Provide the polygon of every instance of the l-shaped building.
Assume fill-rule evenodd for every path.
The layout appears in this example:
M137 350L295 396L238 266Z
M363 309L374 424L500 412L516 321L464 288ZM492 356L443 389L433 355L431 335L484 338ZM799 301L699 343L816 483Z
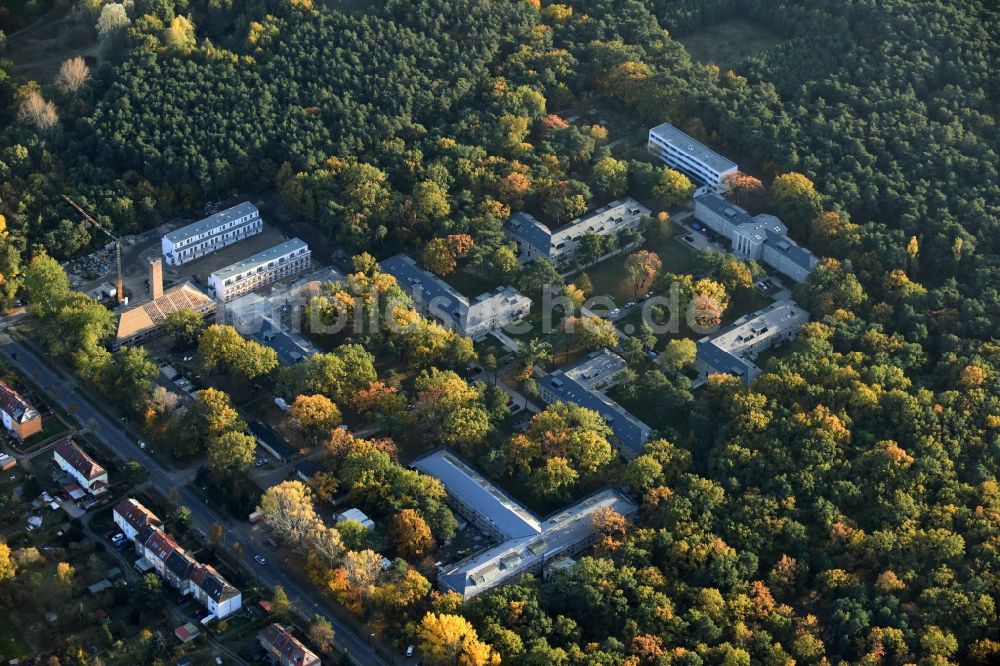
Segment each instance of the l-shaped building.
M599 350L591 353L576 363L562 368L538 380L539 395L546 403L571 402L599 413L613 432L613 440L624 457L631 459L641 454L652 432L651 428L606 395L605 391L613 386L620 375L629 366L621 357L607 350Z
M549 564L562 558L575 556L594 544L598 535L593 523L594 514L601 509L611 509L626 517L638 509L633 502L616 490L609 488L596 493L546 518L539 518L475 470L450 450L440 449L412 462L414 468L440 480L448 493L452 507L477 528L499 543L495 546L454 564L443 567L437 580L440 585L461 595L466 600L527 573L538 574Z
M470 338L482 338L490 332L518 321L529 313L532 301L512 287L502 286L492 291L481 294L471 301L441 279L421 267L408 255L401 253L381 262L381 270L395 278L399 286L413 298L415 308L423 314L435 317L446 327Z
M625 229L639 230L642 218L650 214L651 210L629 196L615 201L557 228L551 229L526 212L514 213L505 226L505 235L516 243L521 263L541 258L552 261L558 268L564 267L572 261L578 250L580 239L587 234L606 236L619 233Z

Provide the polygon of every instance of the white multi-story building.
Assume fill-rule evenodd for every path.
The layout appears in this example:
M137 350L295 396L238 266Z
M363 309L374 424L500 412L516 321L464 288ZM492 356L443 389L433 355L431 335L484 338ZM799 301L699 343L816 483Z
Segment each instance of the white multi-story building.
M426 315L431 315L438 319L447 327L468 337L480 338L495 330L518 321L529 313L532 301L512 287L502 286L492 291L481 294L471 301L442 280L419 266L407 254L399 254L381 262L382 271L394 277L400 287L412 297L417 310Z
M205 606L209 613L201 622L205 624L214 619L223 619L238 611L242 604L242 593L234 587L211 566L199 563L192 557L168 534L162 530L162 524L158 518L137 501L127 498L114 507L113 521L133 543L139 556L142 570L153 569L182 595L189 595Z
M107 471L74 443L68 436L56 443L53 449L53 460L56 465L71 476L81 488L92 495L100 495L108 491L108 475Z
M702 184L717 190L724 187L723 181L726 176L735 174L738 170L737 164L718 154L672 125L666 123L649 130L648 141L648 151L671 167L693 178Z
M217 301L226 302L284 278L301 272L309 268L311 259L311 252L307 244L299 238L295 238L258 253L227 267L214 272L208 277L208 291Z
M788 236L786 226L774 215L762 214L752 217L742 208L729 202L719 194L712 193L695 197L695 217L717 233L732 241L732 251L741 258L759 260L798 282L802 282L819 263L819 259L807 249L800 246Z
M164 235L161 240L162 253L168 265L177 266L194 260L229 245L261 232L263 228L263 222L258 209L248 201L240 204Z
M552 261L559 267L567 265L575 256L581 238L588 233L605 236L619 233L625 229L640 231L641 218L650 214L651 210L630 197L626 197L608 204L568 223L553 231L527 212L519 212L512 215L505 227L505 235L517 244L521 263L541 258Z
M708 372L733 374L748 383L760 375L762 370L753 362L759 353L785 341L793 339L801 326L809 320L809 313L790 300L785 299L776 301L763 309L740 318L724 331L701 339L697 344L697 358Z

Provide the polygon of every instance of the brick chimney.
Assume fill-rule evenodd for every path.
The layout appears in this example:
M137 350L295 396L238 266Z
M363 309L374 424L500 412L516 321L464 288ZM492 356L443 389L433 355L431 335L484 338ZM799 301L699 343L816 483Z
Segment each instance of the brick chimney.
M155 300L161 297L163 292L162 260L157 258L149 262L149 287L151 298Z

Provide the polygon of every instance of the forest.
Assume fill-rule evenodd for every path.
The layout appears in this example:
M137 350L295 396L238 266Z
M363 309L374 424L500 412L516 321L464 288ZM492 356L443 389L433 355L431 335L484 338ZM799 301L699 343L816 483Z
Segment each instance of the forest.
M87 0L78 10L98 22L103 57L81 80L21 81L9 60L0 61L0 297L11 302L33 256L69 259L100 243L59 201L67 191L122 233L135 233L234 193L276 191L287 206L350 254L419 251L433 240L464 234L475 240L470 262L501 274L512 269L500 228L512 210L530 210L546 222L561 223L626 192L650 192L661 210L681 201L687 189L636 151L623 154L609 148L622 118L644 128L668 121L738 159L743 170L770 185L770 204L796 238L824 259L795 295L813 316L787 353L771 360L752 386L718 375L696 394L678 391L658 372L634 379L677 411L676 427L620 472L642 507L630 524L607 530L594 552L545 583L529 577L462 605L435 593L419 602L438 614L463 614L492 651L479 648L462 663L645 665L758 664L990 664L1000 662L1000 379L1000 268L997 251L1000 216L1000 86L996 39L1000 8L987 0L563 0L387 0L361 12L337 11L310 0L135 0L123 20L105 22L102 0ZM781 40L731 71L693 61L677 39L734 15L768 28ZM431 366L460 366L467 349L419 357L425 390L452 379ZM401 474L374 445L340 451L337 472L368 456L392 479ZM591 107L601 110L595 120L568 121ZM441 519L430 530L441 539L453 528ZM87 330L61 344L88 344Z

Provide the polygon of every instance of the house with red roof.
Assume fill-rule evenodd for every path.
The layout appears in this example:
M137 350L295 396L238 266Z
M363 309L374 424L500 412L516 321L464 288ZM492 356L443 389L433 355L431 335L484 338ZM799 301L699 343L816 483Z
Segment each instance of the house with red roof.
M95 461L68 437L56 443L53 449L53 458L56 465L72 477L83 490L95 496L105 493L108 488L108 472Z
M4 427L22 441L28 437L42 431L42 420L40 415L25 399L6 383L0 380L0 419L3 423Z
M135 499L127 498L118 503L113 510L113 521L134 543L140 559L136 566L141 570L153 569L168 583L182 595L190 595L206 607L209 613L202 621L203 625L215 619L222 619L238 611L242 606L242 592L233 586L212 566L200 563L185 551L170 535L163 531L160 519Z
M258 642L267 653L272 663L277 666L321 666L321 661L317 655L305 647L303 643L296 638L289 629L279 623L273 623L258 633L257 638Z

